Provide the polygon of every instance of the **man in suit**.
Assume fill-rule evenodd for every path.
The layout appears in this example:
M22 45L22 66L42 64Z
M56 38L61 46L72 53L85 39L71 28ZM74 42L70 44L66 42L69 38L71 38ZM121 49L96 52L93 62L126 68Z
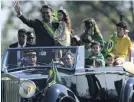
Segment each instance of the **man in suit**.
M19 29L18 32L18 41L10 45L9 44L9 48L21 48L28 47L32 47L32 45L31 44L27 42L27 37L26 32L28 32L24 29ZM9 53L9 64L14 65L12 64L16 65L18 61L19 62L21 58L21 55L23 58L22 53L21 51L15 51L17 50L13 51L12 49Z
M35 45L35 38L33 33L29 31L25 34L27 34L27 42L28 42L33 45L34 43Z
M53 36L55 30L58 28L59 24L60 23L54 22L52 20L52 8L50 6L46 5L42 6L41 11L40 9L41 15L43 20L41 21L37 19L33 20L28 19L23 16L20 10L19 2L17 1L14 2L14 7L17 14L17 15L21 21L30 27L34 29L36 37L36 46L53 46L57 43L60 45L57 41L56 43L56 41Z
M9 45L10 48L14 48L19 47L17 48L24 47L31 47L31 44L27 42L27 33L26 35L27 31L24 29L19 29L18 32L18 42L12 43L14 44Z

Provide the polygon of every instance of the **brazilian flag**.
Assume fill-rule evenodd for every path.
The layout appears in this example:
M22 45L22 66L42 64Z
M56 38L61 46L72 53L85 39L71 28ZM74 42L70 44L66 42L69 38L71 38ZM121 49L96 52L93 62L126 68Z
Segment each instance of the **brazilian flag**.
M55 62L52 62L53 66L52 67L49 71L49 75L47 81L47 85L50 83L56 83L63 84L62 81L61 77L54 63Z
M52 11L52 16L57 17L57 11L55 10Z
M111 52L114 47L117 33L114 33L111 38L111 40L110 38L104 48L104 52L105 52L104 56L105 56Z
M53 19L52 17L53 22L58 22L58 16L57 18L58 14L56 10L54 10L52 11L52 15Z

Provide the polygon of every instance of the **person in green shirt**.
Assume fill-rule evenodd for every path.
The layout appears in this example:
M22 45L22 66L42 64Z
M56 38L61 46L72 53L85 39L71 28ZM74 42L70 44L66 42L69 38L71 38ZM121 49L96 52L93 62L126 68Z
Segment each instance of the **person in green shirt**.
M91 37L89 35L88 37L84 37L83 41L82 41L85 48L85 59L88 58L91 48L91 45L93 41Z
M81 40L81 41L85 41L84 40L85 37L89 37L89 36L93 39L91 40L98 41L101 45L101 47L103 47L105 43L105 42L101 33L97 25L97 24L93 18L88 18L83 20L85 29L83 34L80 36Z
M99 42L95 41L93 42L92 42L91 46L91 50L88 54L88 56L86 56L85 61L86 63L84 64L88 65L89 65L89 64L94 66L94 67L96 66L92 63L90 62L95 62L92 60L96 60L100 61L101 65L99 66L101 67L105 66L105 61L104 57L101 53L101 46Z

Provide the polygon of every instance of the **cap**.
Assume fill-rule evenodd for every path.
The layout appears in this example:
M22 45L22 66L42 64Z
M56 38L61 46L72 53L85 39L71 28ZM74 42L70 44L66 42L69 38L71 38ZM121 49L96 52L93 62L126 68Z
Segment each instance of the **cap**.
M36 52L34 51L29 51L31 52L26 52L26 56L29 55L36 55Z

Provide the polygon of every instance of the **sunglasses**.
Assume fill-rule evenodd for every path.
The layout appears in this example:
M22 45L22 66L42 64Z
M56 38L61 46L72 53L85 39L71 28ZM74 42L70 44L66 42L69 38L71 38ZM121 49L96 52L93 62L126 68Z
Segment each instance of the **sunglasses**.
M31 38L27 38L30 39L34 39L34 37L29 37Z
M27 37L24 35L19 35L19 37Z

